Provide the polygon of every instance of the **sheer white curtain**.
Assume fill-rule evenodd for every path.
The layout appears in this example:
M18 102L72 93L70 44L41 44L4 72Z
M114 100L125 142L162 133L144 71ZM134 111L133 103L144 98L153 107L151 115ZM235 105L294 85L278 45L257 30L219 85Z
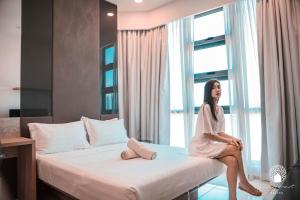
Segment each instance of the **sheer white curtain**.
M193 90L194 86L193 55L193 39L192 35L193 31L193 17L188 17L168 24L168 51L170 70L170 92L171 100L170 98L171 116L171 145L186 147L187 148L189 144L194 131L193 129L194 123L193 124L194 116L194 94Z
M262 104L264 109L262 114L263 122L263 135L262 140L263 144L262 167L262 174L265 179L268 179L268 172L271 167L278 164L284 165L287 169L293 165L300 157L300 108L299 104L300 100L300 11L300 0L257 0L257 7L258 38L259 44L259 58L262 89Z
M167 30L166 26L162 26L149 30L142 30L118 31L118 82L119 104L119 114L121 118L124 118L129 137L132 137L143 140L149 140L154 143L165 144L169 144L169 126L170 122L169 99L169 74L167 62Z
M230 109L233 135L241 138L244 144L243 156L245 164L246 171L248 174L249 178L260 175L261 137L261 120L260 116L261 112L260 99L259 68L258 64L257 41L256 18L256 0L238 0L234 3L224 7L225 21L225 33L229 62L229 77L230 99Z

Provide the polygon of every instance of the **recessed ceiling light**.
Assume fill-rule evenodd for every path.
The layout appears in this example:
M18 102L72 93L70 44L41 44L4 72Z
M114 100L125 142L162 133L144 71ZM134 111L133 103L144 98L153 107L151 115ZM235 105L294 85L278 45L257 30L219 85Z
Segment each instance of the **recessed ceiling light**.
M136 3L140 3L144 1L142 0L135 0Z
M115 15L114 14L113 12L109 12L108 11L107 16L111 17Z

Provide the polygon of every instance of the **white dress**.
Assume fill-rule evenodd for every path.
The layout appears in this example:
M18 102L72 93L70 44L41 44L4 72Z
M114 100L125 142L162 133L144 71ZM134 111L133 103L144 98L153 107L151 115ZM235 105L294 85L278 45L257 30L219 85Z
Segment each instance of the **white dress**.
M203 104L200 108L198 115L196 127L195 135L192 139L191 144L189 150L191 156L201 156L206 157L213 158L217 156L225 149L227 145L226 143L214 141L209 139L204 136L204 133L217 134L221 132L225 132L225 123L223 107L219 106L219 112L215 114L218 120L217 122L213 117L209 104Z

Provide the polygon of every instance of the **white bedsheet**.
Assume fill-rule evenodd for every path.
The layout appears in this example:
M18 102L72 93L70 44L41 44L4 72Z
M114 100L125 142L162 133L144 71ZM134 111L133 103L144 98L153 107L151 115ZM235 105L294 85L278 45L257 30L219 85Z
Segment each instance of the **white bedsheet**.
M126 143L116 144L76 151L42 155L37 154L38 177L42 180L79 199L87 200L100 199L115 200L136 199L151 200L162 199L167 200L172 199L208 180L221 174L225 169L224 165L217 160L206 158L190 157L184 149L162 145L144 144L157 152L157 158L154 160L147 160L140 158L129 160L122 160L120 157L122 150L126 149Z

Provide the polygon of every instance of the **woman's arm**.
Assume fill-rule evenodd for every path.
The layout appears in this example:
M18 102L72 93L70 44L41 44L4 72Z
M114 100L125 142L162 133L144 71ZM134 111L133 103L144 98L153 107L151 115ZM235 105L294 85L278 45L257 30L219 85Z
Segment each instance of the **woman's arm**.
M217 133L221 136L227 138L234 139L238 139L234 137L223 132L219 132L221 133Z
M204 136L209 139L212 140L220 142L222 142L230 144L232 141L232 139L226 137L220 136L222 135L216 134L204 133Z
M242 144L241 140L239 140L231 136L226 134L223 136L224 135L219 133L217 134L204 133L204 136L208 138L209 139L220 142L222 142L233 145L237 147L238 147L241 151L243 147ZM229 136L231 137L228 137Z
M231 139L234 144L240 148L241 151L243 147L242 141L239 139L227 134L223 132L221 132L217 134L225 138Z

